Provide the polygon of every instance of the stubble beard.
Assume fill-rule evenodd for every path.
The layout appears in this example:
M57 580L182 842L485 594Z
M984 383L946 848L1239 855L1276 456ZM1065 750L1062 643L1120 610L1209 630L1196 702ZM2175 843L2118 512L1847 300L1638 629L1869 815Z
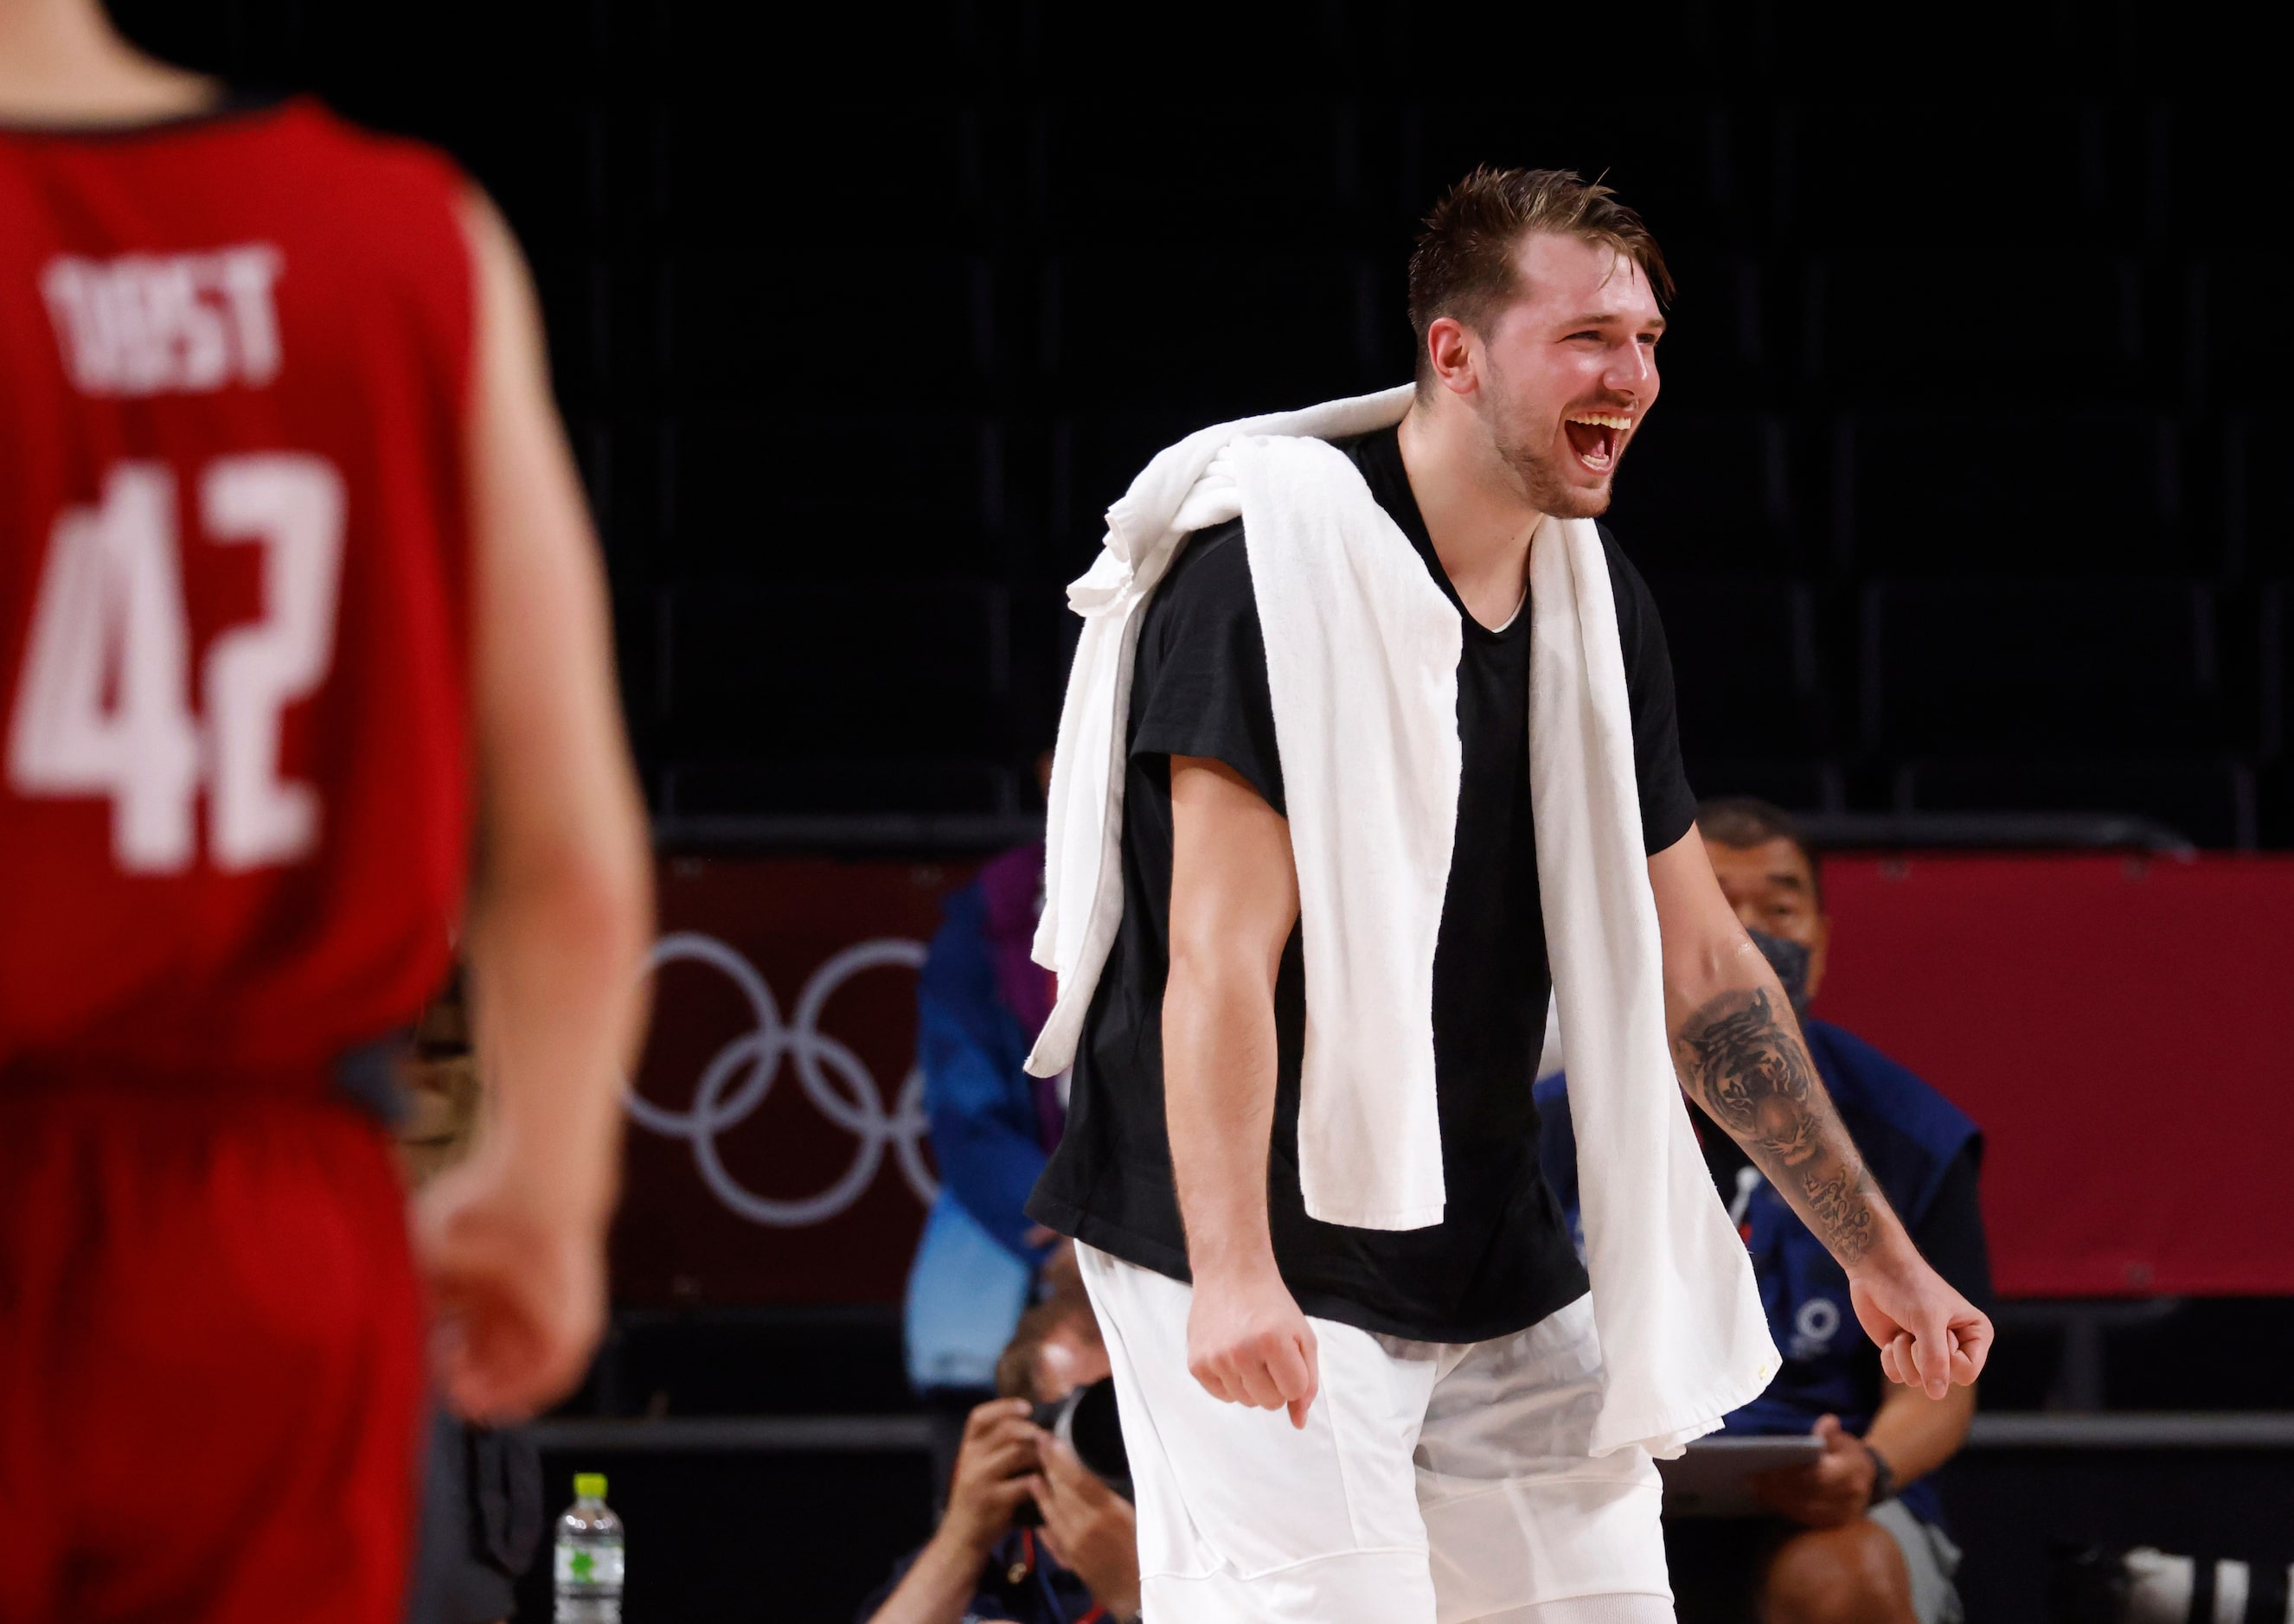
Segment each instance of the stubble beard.
M1509 398L1500 401L1492 426L1496 451L1521 483L1525 499L1538 512L1562 519L1594 518L1605 514L1611 503L1614 475L1590 491L1569 483L1561 460L1550 450L1550 439L1533 443L1525 427L1530 414L1518 409Z

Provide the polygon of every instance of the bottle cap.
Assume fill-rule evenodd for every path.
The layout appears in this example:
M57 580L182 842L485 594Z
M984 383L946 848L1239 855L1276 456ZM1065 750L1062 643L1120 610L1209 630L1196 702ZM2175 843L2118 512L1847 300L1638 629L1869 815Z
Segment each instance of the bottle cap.
M574 1481L575 1493L578 1498L602 1500L606 1496L607 1481L605 1474L597 1473L583 1473L575 1474Z

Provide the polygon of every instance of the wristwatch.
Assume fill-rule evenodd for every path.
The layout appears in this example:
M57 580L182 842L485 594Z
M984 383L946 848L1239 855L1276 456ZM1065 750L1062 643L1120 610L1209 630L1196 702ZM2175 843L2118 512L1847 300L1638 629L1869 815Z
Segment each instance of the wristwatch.
M1859 1441L1875 1471L1867 1501L1867 1510L1897 1497L1898 1486L1895 1473L1886 1458L1867 1443Z

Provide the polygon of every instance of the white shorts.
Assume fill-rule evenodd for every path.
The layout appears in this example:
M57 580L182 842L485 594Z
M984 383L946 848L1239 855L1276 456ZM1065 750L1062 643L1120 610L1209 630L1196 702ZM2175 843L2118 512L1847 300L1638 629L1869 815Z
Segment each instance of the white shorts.
M1595 1460L1586 1451L1600 1396L1600 1358L1589 1298L1581 1298L1517 1335L1468 1345L1410 1342L1315 1318L1321 1387L1302 1432L1284 1414L1217 1401L1200 1387L1186 1368L1190 1287L1079 1245L1080 1267L1109 1348L1137 1503L1143 1617L1181 1624L1459 1624L1582 1596L1670 1597L1660 1518L1661 1482L1649 1455L1634 1448Z

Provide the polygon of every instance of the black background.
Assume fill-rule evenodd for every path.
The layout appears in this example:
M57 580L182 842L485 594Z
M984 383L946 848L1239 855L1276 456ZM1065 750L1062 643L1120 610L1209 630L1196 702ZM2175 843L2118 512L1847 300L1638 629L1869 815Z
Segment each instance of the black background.
M1667 606L1697 789L1766 793L1802 809L2119 810L2149 814L2206 845L2294 844L2283 739L2285 581L2294 561L2276 377L2294 342L2271 243L2284 222L2283 137L2267 99L2238 89L2236 37L2129 3L1927 9L1882 28L1847 7L1745 1L1615 11L1377 4L1089 8L981 1L883 7L132 0L115 10L155 50L242 79L318 87L352 115L443 143L500 197L533 258L550 315L559 387L612 560L630 721L660 813L1017 812L1053 719L1070 631L1059 588L1089 561L1100 512L1152 449L1208 419L1395 383L1410 369L1402 270L1416 218L1475 161L1565 165L1607 175L1650 219L1680 275L1663 405L1624 467L1613 524Z

